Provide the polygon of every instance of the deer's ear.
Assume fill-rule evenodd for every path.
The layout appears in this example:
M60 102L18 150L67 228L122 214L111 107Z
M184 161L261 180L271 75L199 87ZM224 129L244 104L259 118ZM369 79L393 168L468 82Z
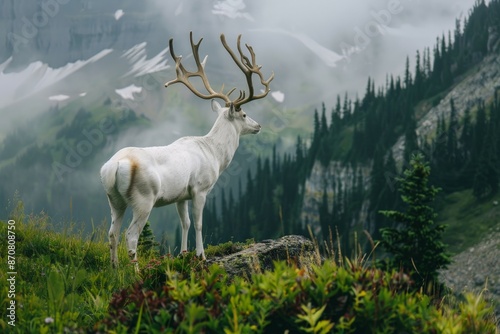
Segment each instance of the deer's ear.
M220 108L221 110L221 105L214 99L213 98L211 102L212 110L215 112L219 112Z
M228 117L231 121L232 120L234 119L235 107L233 103L230 103L228 111Z

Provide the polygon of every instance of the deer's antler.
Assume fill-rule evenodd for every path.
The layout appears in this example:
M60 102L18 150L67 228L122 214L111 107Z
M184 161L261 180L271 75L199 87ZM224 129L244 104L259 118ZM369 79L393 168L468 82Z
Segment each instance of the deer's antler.
M169 39L169 49L173 59L175 60L176 74L176 79L170 81L165 84L165 88L174 83L182 83L197 96L204 99L220 98L226 102L226 106L233 104L236 110L240 109L241 105L256 99L260 99L266 96L270 90L269 86L274 77L274 72L266 81L260 70L262 66L256 65L255 54L251 46L245 44L250 54L251 60L242 52L240 40L241 40L241 35L238 36L237 43L237 48L240 56L240 60L227 44L224 34L220 34L221 42L236 64L245 75L249 91L247 96L245 92L241 89L239 96L234 100L230 100L229 95L237 88L233 88L226 93L223 92L224 84L218 93L211 87L204 69L207 57L200 63L199 47L203 39L200 39L198 43L193 43L193 35L190 31L190 41L193 55L197 68L196 72L187 71L181 62L182 56L176 56L173 47L173 39ZM259 76L261 84L266 88L262 94L255 95L254 92L252 77L253 73ZM202 81L205 88L209 94L205 94L197 90L189 80L192 77L199 77Z
M166 83L165 88L172 84L178 83L182 83L197 96L204 99L220 98L224 100L227 104L231 103L229 96L235 89L230 90L227 94L223 94L223 86L220 92L216 92L211 86L204 70L204 67L208 56L207 55L201 63L198 50L203 38L200 39L198 43L193 43L193 33L190 31L190 42L194 59L197 66L197 72L190 72L185 69L181 62L182 56L176 56L173 47L173 37L169 41L169 49L172 57L175 61L176 71L177 78ZM189 78L196 76L200 78L209 94L203 94L195 88L189 80Z
M252 47L245 43L245 45L250 53L251 60L244 54L241 48L241 35L238 36L237 41L237 48L240 56L240 60L233 51L227 44L224 34L221 34L220 38L223 45L234 61L240 69L245 75L249 91L247 97L244 91L240 90L239 96L233 103L237 111L243 103L244 104L253 100L264 98L270 92L270 83L274 78L274 71L266 81L260 69L263 67L256 64L256 58ZM266 88L262 94L254 95L254 90L252 78L252 74L257 74L260 79L261 84Z

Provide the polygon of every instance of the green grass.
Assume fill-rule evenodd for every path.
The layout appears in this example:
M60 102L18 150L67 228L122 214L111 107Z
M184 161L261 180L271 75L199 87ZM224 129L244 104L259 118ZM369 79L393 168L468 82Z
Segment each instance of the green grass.
M80 328L90 328L106 316L113 294L141 280L141 275L135 272L134 266L129 262L124 242L120 242L118 254L120 263L118 270L111 268L107 235L107 225L94 227L92 234L88 236L74 224L55 224L46 214L32 215L25 215L23 206L20 201L11 216L15 223L15 270L6 270L7 260L7 243L2 242L8 238L8 222L0 222L0 261L3 267L0 273L0 281L5 282L8 277L7 272L17 271L15 287L16 315L15 327L9 326L5 307L0 312L0 332L10 331L14 333L59 333L67 330L71 332ZM247 247L254 242L250 240L246 243L237 243L229 242L206 248L206 254L210 257L227 255ZM139 258L139 267L146 268L159 257L157 252L142 252ZM0 291L0 299L3 305L7 305L10 301L8 288L4 286ZM184 268L181 263L178 268ZM190 252L188 259L193 256Z
M139 263L140 273L136 273L133 266L127 259L127 254L123 241L119 248L120 267L115 270L110 267L106 234L107 226L95 227L91 236L85 237L74 224L64 225L61 232L54 231L54 224L47 215L25 215L21 203L11 216L15 223L16 248L15 261L16 280L15 287L16 314L15 327L9 326L6 307L0 310L0 332L27 333L100 332L111 333L184 333L204 331L210 333L282 332L288 329L292 332L326 333L331 331L341 333L394 332L395 329L413 332L496 333L491 307L484 302L481 295L467 295L463 302L448 296L437 298L423 294L413 287L408 275L394 271L383 271L374 267L367 261L356 259L338 261L328 258L309 269L277 261L274 270L254 274L249 281L243 278L229 279L222 268L215 265L210 266L196 258L192 252L180 257L160 257L154 252L140 252ZM230 242L206 248L207 258L235 252L251 245L251 240L244 244ZM0 296L3 305L8 305L11 299L8 286L2 285ZM6 267L7 242L1 242L0 247L0 262ZM8 240L8 222L0 222L0 239ZM0 280L5 282L8 277L4 266L0 273Z
M9 330L20 333L57 333L82 327L90 326L106 314L109 301L115 291L130 284L138 279L132 266L126 263L118 270L111 270L109 263L109 249L104 239L105 234L103 229L96 229L90 238L86 238L73 226L66 226L63 232L51 231L52 224L49 217L43 214L24 216L21 210L17 210L18 214L12 215L15 222L15 272L17 272L15 288L16 314L16 328L7 325L6 310L1 310L0 331ZM0 238L7 241L7 222L1 222L0 227ZM2 264L6 264L7 245L2 241L0 258ZM10 301L7 288L1 288L0 297L3 303ZM0 279L3 283L7 278L6 270L1 270ZM126 259L126 251L122 246L119 251L121 259Z
M441 224L446 224L447 228L443 235L444 242L449 246L449 250L455 254L465 250L477 244L494 230L500 228L500 206L492 202L500 200L498 197L483 201L479 203L474 197L471 190L465 190L446 195L443 200L442 207L438 214L437 222Z

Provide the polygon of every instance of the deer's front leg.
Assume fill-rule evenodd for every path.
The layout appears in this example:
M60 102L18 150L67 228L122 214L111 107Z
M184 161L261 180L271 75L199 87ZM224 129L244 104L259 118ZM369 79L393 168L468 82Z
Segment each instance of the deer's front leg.
M203 243L202 230L202 216L204 207L206 200L206 194L197 194L193 199L193 214L195 230L196 240L196 255L201 256L204 261L206 259L204 251Z
M190 221L188 211L188 202L186 201L181 201L176 203L176 206L177 210L180 220L182 230L181 245L181 253L187 251L187 247L188 233L190 225Z

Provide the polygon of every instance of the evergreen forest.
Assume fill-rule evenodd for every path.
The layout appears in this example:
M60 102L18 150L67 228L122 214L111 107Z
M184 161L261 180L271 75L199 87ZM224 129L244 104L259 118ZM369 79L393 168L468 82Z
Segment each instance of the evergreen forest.
M242 241L252 238L259 240L290 234L309 235L308 227L311 223L303 208L307 180L315 168L328 168L337 164L348 168L351 176L346 180L334 175L327 180L316 204L317 236L327 241L332 234L341 236L343 250L352 249L352 235L355 230L367 230L375 240L380 239L380 229L390 227L394 224L378 211L398 209L402 205L397 190L397 179L408 164L412 154L421 153L431 165L430 182L443 190L441 196L457 191L471 189L476 201L485 201L498 193L500 169L500 87L496 87L494 99L484 100L471 98L464 109L459 111L452 97L447 105L447 112L437 116L434 129L424 136L418 134L418 127L426 111L439 104L461 79L475 71L477 66L492 52L487 30L493 26L500 31L500 1L477 1L466 19L456 21L455 30L437 38L434 46L417 52L412 62L408 56L403 77L388 75L385 83L379 84L368 78L363 97L337 96L335 106L328 107L323 103L320 110L314 110L313 133L309 136L297 136L295 151L280 154L274 149L272 155L259 157L255 172L249 171L235 192L222 190L221 195L207 204L204 215L209 239L214 242L231 240ZM394 149L400 138L404 138L401 150ZM496 66L500 67L497 47L495 56ZM333 190L333 196L326 193L328 187Z

